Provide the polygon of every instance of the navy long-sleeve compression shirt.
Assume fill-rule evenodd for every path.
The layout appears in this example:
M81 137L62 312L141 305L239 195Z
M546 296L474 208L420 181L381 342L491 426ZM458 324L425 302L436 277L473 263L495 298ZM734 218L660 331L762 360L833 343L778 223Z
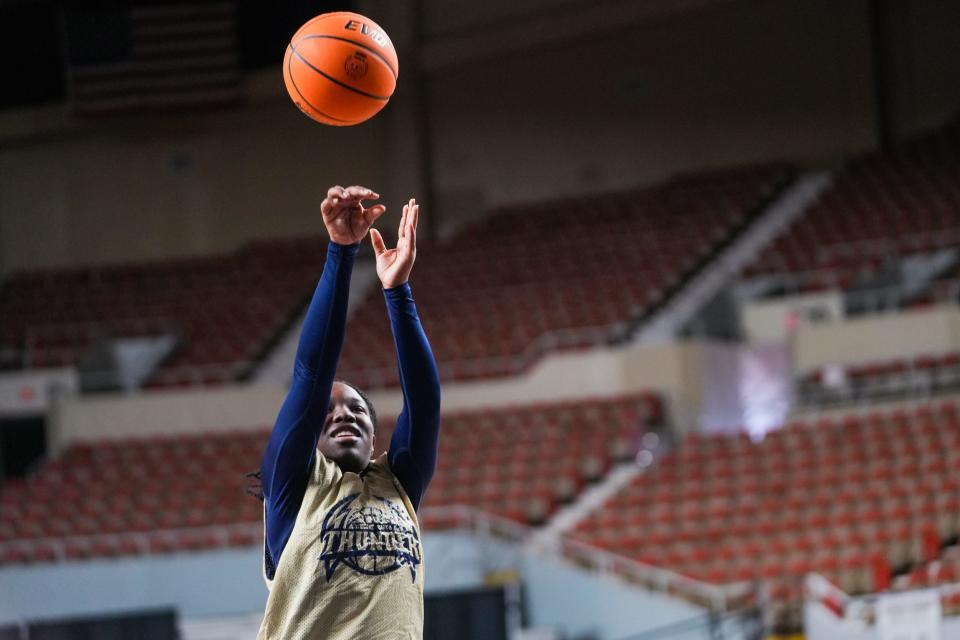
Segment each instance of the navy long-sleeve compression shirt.
M280 411L261 463L261 475L265 504L267 569L270 578L291 534L307 486L319 436L326 414L344 336L350 277L359 245L343 246L330 242L323 273L305 317L295 360L292 384ZM440 397L439 377L430 347L419 320L409 284L405 284L384 292L397 352L404 406L398 418L388 452L389 466L417 508L435 469L439 429Z

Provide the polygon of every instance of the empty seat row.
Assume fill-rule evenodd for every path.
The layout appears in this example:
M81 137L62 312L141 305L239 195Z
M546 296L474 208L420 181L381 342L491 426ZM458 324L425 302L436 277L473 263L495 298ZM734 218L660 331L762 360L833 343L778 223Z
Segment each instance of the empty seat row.
M218 546L259 543L263 506L246 492L252 482L246 475L258 469L269 431L264 429L76 443L26 478L0 485L0 562L26 562L210 548ZM640 434L662 423L663 410L659 398L650 392L621 396L454 412L442 417L440 464L422 505L428 514L432 507L466 506L523 523L542 523L561 503L574 499L586 484L601 477L616 461L632 458L640 446ZM378 442L389 443L393 425L384 418L378 433ZM427 517L428 527L445 526L451 523Z

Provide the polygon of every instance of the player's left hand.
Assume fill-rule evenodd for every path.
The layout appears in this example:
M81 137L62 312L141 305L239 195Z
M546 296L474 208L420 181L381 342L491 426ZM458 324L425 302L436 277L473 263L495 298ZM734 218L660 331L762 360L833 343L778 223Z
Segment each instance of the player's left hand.
M416 230L419 214L419 206L412 197L404 208L398 232L397 248L387 249L380 233L376 229L370 228L371 241L376 255L376 269L383 288L388 289L404 284L408 279L416 257Z

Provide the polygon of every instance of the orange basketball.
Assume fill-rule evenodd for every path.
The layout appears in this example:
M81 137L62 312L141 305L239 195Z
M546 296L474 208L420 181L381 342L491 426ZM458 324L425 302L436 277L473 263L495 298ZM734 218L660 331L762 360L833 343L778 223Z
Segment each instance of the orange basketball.
M306 115L321 123L337 126L354 125L369 119L385 106L395 89L398 75L398 59L391 40L383 29L370 19L352 12L334 12L320 15L305 23L294 35L286 51L283 66L284 82L292 100Z

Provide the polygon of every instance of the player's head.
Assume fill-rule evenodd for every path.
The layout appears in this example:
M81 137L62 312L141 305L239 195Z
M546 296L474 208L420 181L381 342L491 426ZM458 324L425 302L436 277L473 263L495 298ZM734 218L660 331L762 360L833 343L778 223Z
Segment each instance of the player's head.
M329 459L337 463L341 470L359 473L368 465L375 445L376 415L374 408L365 394L352 384L342 381L335 381L331 391L330 402L318 442L318 449Z

